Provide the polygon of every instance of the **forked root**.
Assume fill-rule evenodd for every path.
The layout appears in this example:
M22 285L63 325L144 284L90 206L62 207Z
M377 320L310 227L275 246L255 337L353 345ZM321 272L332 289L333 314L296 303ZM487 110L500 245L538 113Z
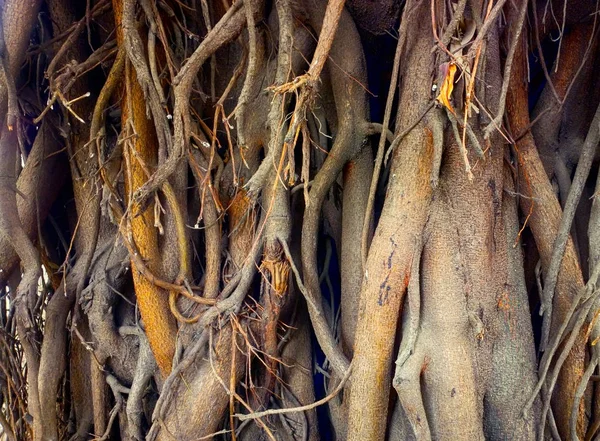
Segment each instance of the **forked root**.
M411 355L404 361L397 365L395 374L393 380L393 386L397 393L405 414L409 421L416 439L420 441L427 441L432 439L421 390L421 373L426 366L425 357L420 350L419 352Z

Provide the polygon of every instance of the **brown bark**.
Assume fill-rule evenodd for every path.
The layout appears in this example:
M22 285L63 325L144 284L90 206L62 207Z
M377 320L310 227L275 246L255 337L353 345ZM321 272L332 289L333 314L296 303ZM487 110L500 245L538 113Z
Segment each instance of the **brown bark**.
M310 337L310 333L308 316L305 312L297 316L298 329L294 330L289 342L284 347L281 355L284 366L283 369L283 382L297 401L297 404L289 399L284 401L285 407L292 407L309 404L315 401L314 385L312 375L312 345ZM317 441L321 439L318 429L316 410L310 410L301 415L306 419L308 434L307 441ZM302 305L298 304L298 310L302 311Z
M439 189L434 195L430 216L425 232L425 243L421 268L421 323L414 356L408 358L403 373L417 368L417 378L401 376L399 395L408 419L416 426L411 410L417 393L423 393L424 421L428 421L432 439L532 439L535 433L532 421L520 421L521 413L537 380L533 339L523 283L518 281L520 268L513 263L516 219L507 220L511 234L505 230L503 203L504 173L503 168L504 144L495 141L484 161L474 171L474 181L468 181L455 143L449 143Z
M68 167L64 160L64 156L57 152L63 147L57 140L56 135L53 131L51 122L42 122L24 168L19 175L16 184L19 195L17 199L17 208L21 222L26 233L31 240L36 242L38 234L38 221L43 224L51 207L62 188L67 176ZM5 281L18 262L18 256L7 237L1 236L0 243L0 281ZM52 180L53 185L46 185Z
M68 137L68 144L74 157L70 164L77 217L73 226L73 243L79 251L76 262L66 275L62 285L49 302L46 311L46 326L41 351L40 368L38 380L42 418L42 440L57 440L60 422L54 398L58 391L63 376L67 368L68 345L67 330L67 319L70 314L76 327L78 312L72 312L73 304L82 291L96 247L100 220L99 206L100 200L96 185L95 164L89 158L87 144L89 140L89 127L70 115L65 107L63 114L66 120L64 131ZM47 3L54 26L54 32L59 33L68 29L74 19L72 8L63 2L51 0ZM71 110L85 120L90 120L93 107L90 101L79 100L72 105ZM65 47L68 59L84 60L87 54L80 43ZM89 86L83 79L77 79L69 90L73 97L80 97L91 90ZM52 87L56 87L54 72L48 72L52 83ZM61 106L70 106L63 102ZM82 418L82 424L87 425Z
M40 364L39 355L39 336L37 327L31 315L37 295L37 283L41 272L39 258L37 250L26 234L18 217L15 191L17 155L16 146L16 133L3 127L0 132L0 231L3 236L8 238L13 248L18 251L19 258L24 268L23 274L17 287L13 287L11 299L16 310L16 318L18 333L23 349L27 366L28 395L31 414L34 419L33 431L35 437L41 436L40 396L37 381ZM16 269L18 275L20 270Z
M553 245L559 228L562 210L545 172L532 135L528 133L516 143L517 158L520 169L518 177L519 187L526 195L520 198L521 210L529 216L528 225L533 233L542 262L542 268L547 269L551 258ZM555 416L561 436L568 436L569 429L570 406L562 406L558 403L572 402L576 389L584 370L585 355L585 342L581 333L562 369L553 398ZM555 292L551 335L555 332L564 319L577 293L583 286L583 279L577 256L571 240L569 239L561 265ZM515 133L526 131L530 123L527 104L526 61L523 51L524 46L520 45L515 57L515 64L507 101L507 113L511 130ZM586 419L582 402L578 424L580 436L585 431Z
M130 195L144 185L148 179L144 167L152 168L157 164L158 147L154 125L147 115L145 97L132 66L127 65L125 80L130 96L124 95L122 99L122 123L124 128L132 124L136 135L132 148L125 152L127 165L126 194ZM161 372L166 375L170 372L174 353L177 330L176 322L169 309L167 292L159 288L138 271L132 262L134 284L141 315L144 323L150 346L154 354ZM132 208L131 230L133 234L133 240L142 258L146 261L149 268L154 274L158 274L161 260L158 245L158 233L154 223L153 203L144 209L135 203ZM121 27L123 4L122 0L114 0L113 5L119 44L123 44L123 34Z
M12 297L17 313L17 327L27 366L28 396L33 420L33 437L41 436L40 397L36 382L39 366L39 359L37 351L37 330L30 314L34 306L37 295L37 282L41 272L38 252L23 227L19 215L15 188L17 184L17 158L21 158L18 153L16 129L16 87L14 80L23 62L25 50L29 42L29 36L40 5L39 1L9 1L2 4L0 47L2 51L2 75L3 85L0 99L0 232L8 241L17 254L24 268L20 283Z
M362 236L362 232L369 193L369 184L373 174L373 157L371 149L366 147L356 159L349 162L344 169L344 189L342 207L342 245L340 257L342 262L341 273L341 307L343 311L341 321L342 346L346 355L351 360L354 343L354 338L359 308L360 291L363 279L363 273L360 241L355 239Z
M561 47L561 56L559 60L558 70L550 69L552 86L548 83L541 95L531 116L532 120L540 116L539 120L531 129L536 146L545 169L549 177L553 178L556 161L562 161L565 165L569 162L576 162L580 151L580 143L575 139L565 139L564 134L581 132L580 128L588 127L593 111L579 108L581 99L590 93L588 84L590 76L594 75L592 68L593 55L599 41L591 34L596 31L591 23L584 23L576 27L564 36ZM569 190L561 188L564 192Z
M11 438L39 441L90 437L142 440L203 439L318 441L330 427L336 440L542 440L557 422L560 436L594 438L600 406L594 373L598 365L598 299L579 299L595 290L592 279L584 291L585 259L598 260L596 202L580 204L572 241L566 239L576 200L593 194L585 182L600 132L596 123L582 141L600 92L594 85L600 60L590 6L576 0L536 3L540 32L561 30L559 70L551 74L561 98L572 88L561 108L553 107L531 128L530 123L554 98L548 84L534 113L526 83L528 52L522 19L533 4L526 1L497 3L342 0L208 1L91 0L78 5L68 0L46 0L43 15L30 14L35 1L1 0L6 51L0 53L0 112L4 129L0 129L0 281L9 283L0 295L0 426ZM550 330L551 344L537 367L533 332L541 327L527 304L537 302L533 267L539 250L545 291L565 242ZM387 85L397 13L403 11L391 83ZM369 138L391 125L396 132L382 135L375 165ZM41 114L38 133L29 120L46 98L54 104ZM52 278L43 288L36 241L44 246L42 263ZM464 100L474 84L473 113L463 120ZM544 165L552 168L565 209L561 209ZM444 67L457 55L457 74L451 82ZM557 344L559 326L575 308L575 314ZM67 214L58 214L52 206L57 195ZM590 254L580 233L588 227ZM383 124L372 123L386 104ZM524 263L519 237L529 252ZM17 144L27 159L23 170ZM469 42L451 54L463 37ZM543 163L548 150L555 161Z
M369 0L347 0L347 7L352 14L359 27L372 33L377 35L392 31L393 28L398 18L401 7L400 2L393 0L379 0L375 1Z
M430 178L433 154L433 137L430 129L421 123L405 137L394 153L389 184L380 222L375 231L367 261L360 302L360 309L355 337L352 381L349 399L347 440L378 440L384 438L391 378L392 354L400 310L410 277L414 254L418 252L421 234L426 220L431 194ZM411 48L406 60L399 107L408 110L400 113L396 126L398 131L411 124L428 103L430 91L428 82L422 80L429 77L431 59L423 54L430 54L430 40L426 37L431 28L422 17L427 16L427 8L420 5L413 21L409 24L407 46Z
M174 434L181 441L191 441L216 432L221 420L220 418L224 413L229 403L229 398L226 392L229 382L230 375L234 374L236 378L242 378L245 364L245 354L238 350L232 338L232 325L227 325L214 337L213 346L207 349L211 354L205 352L197 358L209 358L208 362L194 363L198 367L189 374L184 374L184 381L179 381L178 392L174 395L178 398L172 401L166 416L161 424L163 428L154 439L158 441L171 440ZM231 371L233 351L237 351L235 369ZM245 347L241 343L237 343L241 349Z
M70 373L71 391L76 424L76 431L75 436L72 441L84 441L91 430L93 423L93 404L89 396L89 391L93 390L90 375L92 367L97 369L97 367L92 365L93 362L91 353L86 348L81 340L75 334L71 342L70 355L69 359L70 363ZM90 335L86 319L80 326L80 334L86 341L90 341Z

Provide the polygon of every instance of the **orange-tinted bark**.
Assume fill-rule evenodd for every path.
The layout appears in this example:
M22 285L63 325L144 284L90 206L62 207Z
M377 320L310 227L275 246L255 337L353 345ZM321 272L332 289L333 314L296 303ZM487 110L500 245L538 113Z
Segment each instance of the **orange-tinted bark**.
M150 168L157 164L158 146L154 127L146 112L146 101L132 66L128 64L125 77L131 97L123 96L122 103L122 127L126 129L128 120L132 121L137 135L132 145L133 151L125 149L123 154L128 155L126 162L128 169L126 173L126 195L130 194L142 186L148 180L140 161ZM162 374L166 376L171 371L172 359L174 354L177 331L176 321L169 308L167 291L159 288L137 271L132 263L133 278L136 296L150 346ZM158 233L154 223L153 203L142 212L139 206L133 206L131 224L134 242L141 256L150 270L156 275L159 271L161 257L158 246ZM117 33L117 40L119 45L123 44L123 32L121 26L121 19L123 7L122 0L114 0L113 4Z

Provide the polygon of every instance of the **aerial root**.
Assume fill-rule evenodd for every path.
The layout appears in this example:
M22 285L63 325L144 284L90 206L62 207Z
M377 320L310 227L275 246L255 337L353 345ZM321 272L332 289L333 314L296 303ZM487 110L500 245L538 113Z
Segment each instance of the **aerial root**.
M419 349L417 352L405 359L402 365L397 364L395 374L393 380L393 385L398 395L400 402L409 421L416 439L428 441L432 439L423 400L421 389L421 373L425 363L425 357Z

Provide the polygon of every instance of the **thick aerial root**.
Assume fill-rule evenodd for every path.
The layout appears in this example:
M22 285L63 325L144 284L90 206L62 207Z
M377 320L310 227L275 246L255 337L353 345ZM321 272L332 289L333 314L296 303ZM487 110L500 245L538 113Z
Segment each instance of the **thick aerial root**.
M481 406L476 388L477 351L475 343L479 340L471 326L465 287L465 269L462 264L463 254L468 250L461 250L459 233L452 224L450 208L453 204L442 194L438 194L425 233L423 252L419 268L414 262L410 274L410 280L420 284L420 290L414 289L408 303L406 342L402 342L394 383L402 406L417 439L483 439L483 427L480 413ZM455 172L464 179L459 159L456 154L453 160ZM414 329L419 303L416 298L421 293L418 327ZM410 355L409 351L413 338L415 342L414 354ZM438 254L438 250L452 250L456 252Z
M156 272L160 266L160 255L158 247L158 233L155 227L153 211L151 207L144 209L132 200L131 195L138 191L148 180L143 166L151 167L157 163L159 145L155 128L147 117L145 105L145 92L138 81L139 75L142 83L150 77L143 67L144 61L140 59L142 51L134 63L136 70L131 66L126 70L125 83L128 93L122 98L122 123L126 134L132 126L138 136L132 144L124 148L125 165L127 178L125 181L128 198L132 208L131 236L142 258L149 261L151 271ZM150 345L162 373L166 376L171 370L177 332L177 324L169 309L168 296L164 291L145 278L138 270L133 270L133 277L136 295ZM113 4L119 45L124 45L130 58L136 55L131 53L134 46L130 47L137 33L136 28L124 28L133 24L126 20L133 21L131 0L114 0ZM163 112L153 107L153 116Z
M67 357L67 333L66 322L75 298L75 292L65 293L63 288L65 284L61 284L61 289L57 290L50 301L46 311L46 325L41 352L40 367L37 381L40 394L40 406L42 422L43 440L52 440L58 438L58 423L56 403L56 398L59 386L66 367Z
M27 235L21 223L18 213L15 189L16 181L17 138L15 133L2 126L0 137L0 235L6 237L18 255L24 268L22 276L13 299L16 311L18 333L23 349L27 366L27 373L29 412L34 420L34 439L42 439L42 424L40 404L40 397L37 384L38 380L39 361L37 327L33 320L33 313L37 297L37 287L41 271L39 255L37 250ZM54 394L52 400L54 405Z
M570 434L572 440L579 440L577 421L577 416L581 401L584 397L585 392L589 385L590 379L599 363L599 356L597 348L595 345L592 349L592 357L583 375L582 375L580 383L577 387L571 411L570 426ZM593 332L592 336L596 341L600 337L597 332Z
M89 398L90 391L94 392L90 376L93 355L87 348L83 342L81 342L77 336L73 335L69 354L71 393L75 415L76 431L70 441L85 441L93 425L93 403ZM89 340L90 335L87 323L87 319L83 318L78 325L81 330L81 335L87 340Z
M492 378L497 378L502 387L496 387L494 382L486 390L485 400L487 412L485 430L486 438L498 439L531 440L535 438L536 423L540 414L540 400L536 399L532 404L531 411L527 418L522 418L522 407L534 388L538 378L531 319L523 270L523 259L520 248L515 246L515 240L518 236L519 226L516 200L506 193L514 190L513 178L505 165L504 178L504 195L502 203L502 214L505 233L505 244L507 255L507 283L501 295L497 297L497 313L500 325L497 329L498 337L494 345L492 356Z
M246 20L244 12L240 9L241 3L234 3L183 65L173 80L174 90L174 110L173 118L174 134L172 142L172 149L168 158L146 183L136 191L134 198L138 203L147 199L150 194L159 189L162 185L174 172L185 153L185 149L189 144L191 125L191 119L189 113L189 102L194 81L197 77L198 72L206 60L220 48L237 37L242 30Z
M392 355L396 327L401 305L411 273L411 266L419 237L425 224L431 192L430 178L433 160L433 141L431 132L421 126L417 127L403 139L402 148L396 150L386 200L379 225L376 229L365 269L365 279L361 293L361 307L355 338L354 371L350 394L348 440L378 440L384 435L391 373L390 359ZM423 104L428 101L429 88L415 79L415 84L406 84L409 88L414 86L423 96ZM415 69L415 78L421 78L420 69L429 69L429 62L407 63ZM408 121L396 125L401 127L414 119L414 115L403 115ZM423 40L416 45L429 46ZM420 107L413 102L411 107ZM421 32L415 29L415 35Z
M52 123L49 120L42 122L24 168L18 177L16 187L20 195L17 199L17 209L24 229L30 239L34 241L38 233L38 221L43 222L48 214L68 175L68 168L63 156L57 153L62 147L56 140L52 127ZM0 235L0 281L5 281L15 267L18 262L18 256L7 236ZM54 185L46 185L51 180Z
M547 271L550 266L554 245L561 223L562 211L551 184L548 179L531 133L527 132L515 145L517 159L520 167L518 177L519 187L525 189L527 197L520 197L521 210L527 214L527 223L533 234L537 248L540 254L543 269ZM583 279L577 256L571 240L567 238L564 251L564 255L560 264L553 304L553 317L549 332L550 341L558 341L560 334L559 330L577 305L577 297L584 287ZM551 390L553 401L557 405L554 410L557 426L563 438L569 434L570 406L564 406L559 403L572 403L580 377L584 370L585 352L585 343L579 338L574 342L574 346L569 354L559 375L556 390ZM525 55L522 48L516 54L512 83L508 90L507 107L508 120L513 131L519 134L529 129L529 122L527 89L522 82L526 74ZM586 424L584 409L580 407L579 424L582 433ZM545 352L553 352L553 348L549 346ZM547 305L548 300L541 300Z
M315 401L314 385L312 375L312 356L308 316L304 308L303 303L299 301L297 308L298 313L296 320L298 324L298 329L292 330L293 333L289 342L283 347L281 355L282 359L282 367L283 373L282 378L285 384L281 387L288 388L297 400L299 404L286 404L286 400L282 402L282 407L296 407L309 404ZM312 409L305 412L305 416L308 424L308 441L318 441L320 438L317 428L318 427L316 410Z
M416 250L413 257L410 279L408 283L407 292L407 310L403 318L402 338L401 343L396 361L397 372L415 351L415 347L419 331L421 310L421 301L420 282L421 273L420 269L422 250L422 245L419 243L414 246Z
M585 245L570 242L567 234L600 138L597 120L580 156L580 128L590 122L593 109L573 123L571 101L539 124L557 121L553 134L576 146L560 156L555 169L566 214L560 209L531 136L527 91L526 0L487 2L463 0L395 3L404 10L392 66L393 38L360 35L354 24L365 20L347 11L371 0L158 0L89 0L76 7L70 0L45 0L44 14L36 16L41 0L0 0L0 160L0 285L13 273L0 298L0 431L12 438L51 441L62 437L159 441L207 439L313 441L330 436L351 441L450 440L529 441L540 436L592 438L600 425L597 341L600 328L595 281L583 289ZM582 75L574 90L578 99L598 66L597 13L583 18L585 29L561 28L558 56L568 81ZM521 257L521 232L526 250L539 251L546 284L539 282L549 344L537 366L528 300L535 304L535 283ZM432 79L440 68L443 104L437 107ZM520 229L515 197L520 199L529 229ZM600 242L593 227L600 223L593 203L590 242ZM368 137L381 133L375 163ZM581 203L578 233L584 230L588 205ZM460 65L462 77L444 74L448 64ZM567 56L564 51L583 36L590 37ZM568 173L580 161L573 184ZM591 244L590 263L600 254ZM546 83L547 95L561 91ZM40 277L40 252L46 272ZM599 93L589 88L595 105Z
M362 236L369 197L369 189L366 184L370 181L373 175L373 161L371 148L365 147L355 159L347 163L344 169L344 187L342 209L341 285L341 307L343 311L341 321L342 334L341 338L344 352L350 359L353 350L355 329L358 318L360 291L363 279L363 266L361 256L361 242L355 239ZM367 224L367 236L372 235L372 226Z
M311 0L307 5L313 27L322 33L313 60L313 68L322 39L332 38L331 49L331 56L339 61L336 67L343 70L343 76L338 69L332 68L330 72L332 76L332 89L338 116L336 137L333 146L321 168L313 180L305 210L302 231L302 263L306 292L312 298L308 302L309 312L317 338L329 361L334 372L340 377L348 370L349 362L338 347L322 312L318 270L316 259L317 243L313 238L317 237L321 208L326 195L347 161L355 157L363 146L367 131L362 114L366 106L365 93L355 82L355 78L364 79L364 57L362 53L350 56L346 54L343 38L358 42L359 38L353 23L348 15L340 12L338 35L344 36L333 39L332 29L326 28L332 3L328 3L327 12L323 12L324 6L321 2ZM290 131L293 127L293 121L290 125ZM324 16L324 23L319 19Z
M203 191L199 186L201 208L205 226L205 253L206 259L204 297L210 299L216 298L219 292L221 277L221 262L222 246L221 242L222 228L217 205L213 197L209 194L202 200ZM195 151L190 157L191 169L198 183L203 182L199 165L201 164L207 170L209 165L202 155Z

